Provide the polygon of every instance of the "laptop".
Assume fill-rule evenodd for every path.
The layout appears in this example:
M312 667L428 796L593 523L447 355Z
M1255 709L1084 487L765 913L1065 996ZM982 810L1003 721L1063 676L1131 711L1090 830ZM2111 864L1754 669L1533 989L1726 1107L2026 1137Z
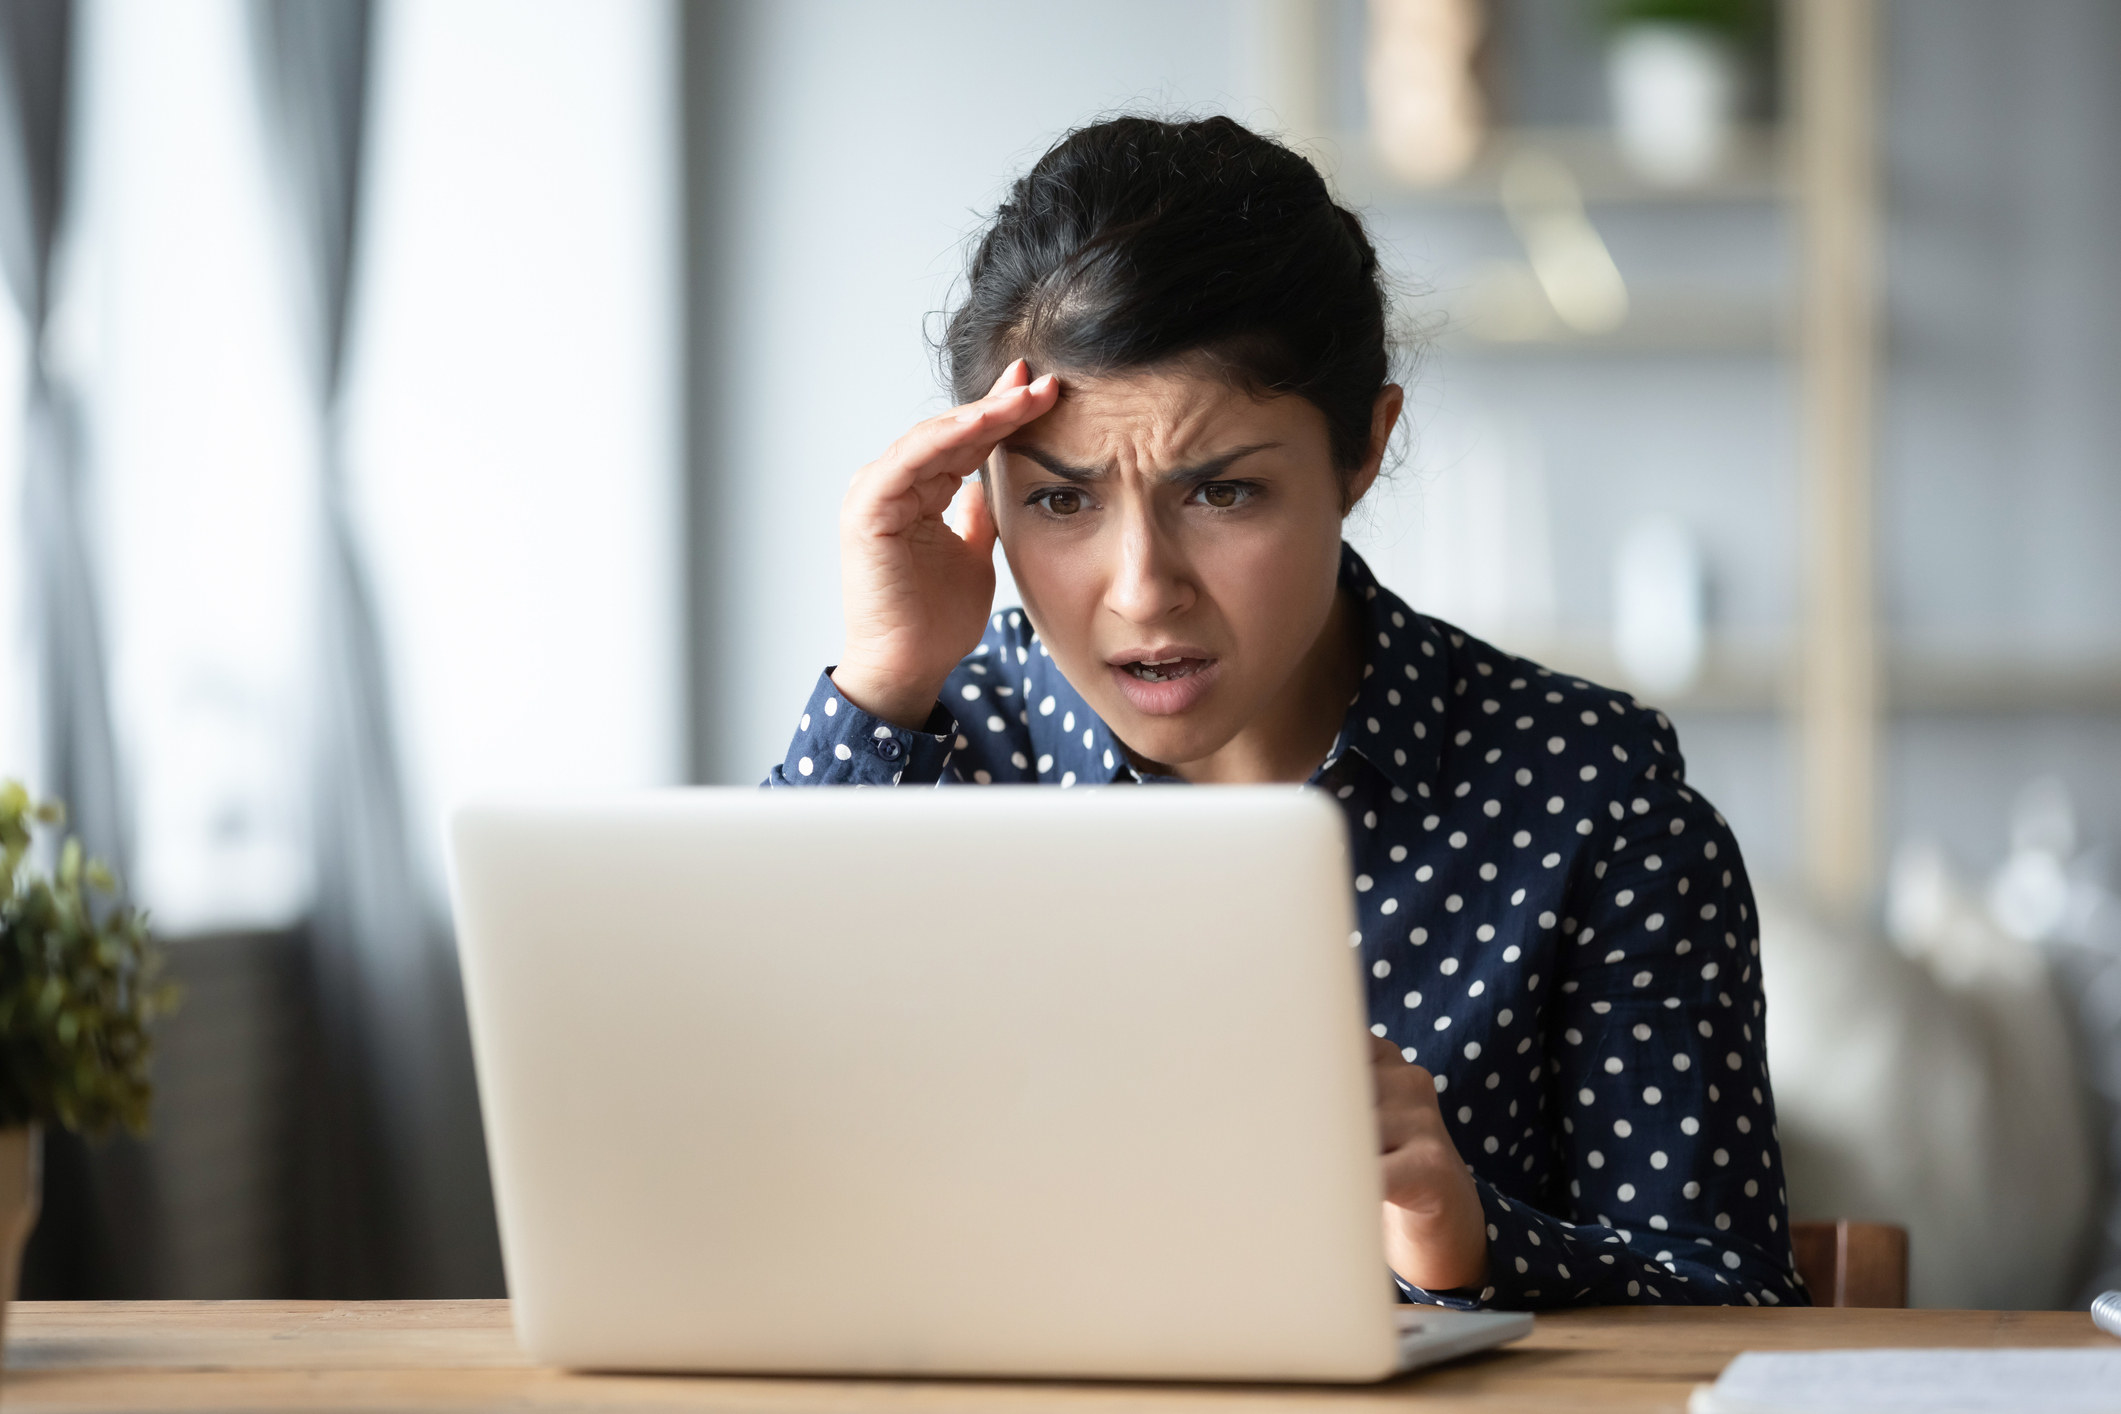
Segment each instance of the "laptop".
M1378 1155L1343 823L1334 801L1302 788L1053 790L1003 787L973 791L707 790L467 806L452 820L452 888L481 1099L516 1334L532 1357L566 1367L613 1370L1259 1381L1370 1381L1527 1334L1529 1315L1401 1307L1382 1256Z

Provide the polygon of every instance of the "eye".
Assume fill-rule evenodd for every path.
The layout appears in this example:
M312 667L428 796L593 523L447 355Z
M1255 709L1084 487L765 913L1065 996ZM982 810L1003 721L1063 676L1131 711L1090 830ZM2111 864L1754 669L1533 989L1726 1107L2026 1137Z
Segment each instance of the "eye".
M1063 487L1039 491L1029 498L1031 504L1038 505L1049 514L1062 517L1071 516L1080 511L1083 505L1083 495L1079 490Z
M1247 503L1257 495L1257 487L1237 482L1209 482L1200 486L1195 493L1200 503L1214 509L1223 510L1235 509Z

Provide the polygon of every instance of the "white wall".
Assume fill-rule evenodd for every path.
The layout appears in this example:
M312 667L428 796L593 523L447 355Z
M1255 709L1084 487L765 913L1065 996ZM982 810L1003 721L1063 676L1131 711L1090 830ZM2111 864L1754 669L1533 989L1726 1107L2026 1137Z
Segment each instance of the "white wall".
M733 30L735 86L718 105L733 129L719 136L733 155L720 194L726 243L716 254L725 284L717 358L730 386L692 389L725 410L705 476L706 512L729 559L714 577L724 587L717 715L705 766L712 779L756 783L779 758L814 675L837 655L841 631L835 530L838 502L849 476L914 421L944 406L923 332L961 266L961 244L1018 173L1064 130L1115 109L1216 110L1271 123L1259 94L1270 60L1255 44L1265 7L1217 0L1082 0L1065 7L996 6L952 0L882 5L793 0L749 7Z

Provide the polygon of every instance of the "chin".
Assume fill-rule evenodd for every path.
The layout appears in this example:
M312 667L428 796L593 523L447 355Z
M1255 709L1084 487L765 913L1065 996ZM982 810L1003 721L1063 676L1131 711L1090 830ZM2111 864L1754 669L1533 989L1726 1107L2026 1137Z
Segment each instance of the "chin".
M1173 768L1208 757L1228 742L1232 734L1207 721L1189 721L1184 718L1150 718L1128 711L1117 716L1105 716L1106 722L1135 754Z

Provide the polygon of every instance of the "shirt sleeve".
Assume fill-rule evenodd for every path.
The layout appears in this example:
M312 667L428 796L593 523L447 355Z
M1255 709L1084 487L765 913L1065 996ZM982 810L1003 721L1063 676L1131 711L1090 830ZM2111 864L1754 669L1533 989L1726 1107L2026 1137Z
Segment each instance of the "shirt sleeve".
M936 784L948 767L957 724L939 701L919 731L896 726L856 707L838 692L828 669L822 672L800 717L784 761L774 766L764 786Z
M1527 1307L1618 1304L1810 1304L1791 1261L1785 1186L1765 1054L1757 917L1740 853L1722 816L1685 784L1676 740L1662 715L1643 714L1650 729L1619 749L1636 755L1634 778L1609 804L1577 866L1576 916L1562 919L1560 986L1547 1022L1554 1065L1546 1100L1567 1192L1559 1213L1544 1212L1478 1179L1489 1239L1488 1284L1478 1291L1426 1292L1401 1283L1409 1298L1455 1306Z
M994 614L980 644L951 672L940 699L918 731L896 726L858 708L839 693L828 668L820 676L799 719L786 755L762 784L767 788L822 784L870 786L1011 783L1035 781L1026 710L1007 664L1026 660L1029 632L1019 610Z

